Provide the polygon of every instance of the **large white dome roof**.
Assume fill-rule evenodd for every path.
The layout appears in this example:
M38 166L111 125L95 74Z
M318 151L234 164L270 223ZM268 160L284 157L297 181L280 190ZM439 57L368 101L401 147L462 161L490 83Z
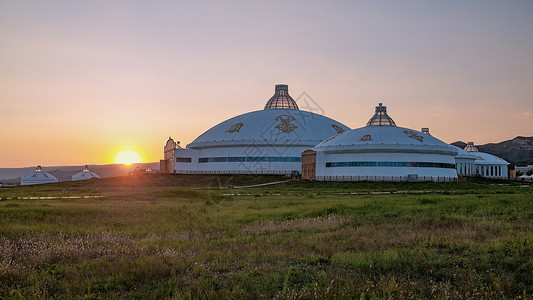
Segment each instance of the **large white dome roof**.
M201 135L186 147L191 148L198 148L228 145L248 145L252 144L259 145L272 145L313 146L330 137L344 131L349 130L347 126L330 118L309 112L297 110L277 109L271 109L252 112L240 115L227 120L213 127Z
M332 136L350 129L343 124L327 117L310 112L299 110L295 102L290 96L286 85L277 85L274 96L268 101L264 110L249 112L229 119L213 127L188 144L187 148L199 149L208 147L229 146L266 145L273 146L300 146L311 147Z
M368 122L366 127L355 129L339 134L324 141L315 147L316 151L378 152L395 152L428 153L451 155L455 156L458 152L456 148L428 134L415 130L396 126L395 122L387 114L386 107L380 103L377 107L374 115Z
M451 155L455 155L459 152L453 146L449 145L430 135L412 129L393 126L369 126L351 130L326 140L315 147L318 151L339 151L348 150L351 152L396 152L401 151L438 153Z

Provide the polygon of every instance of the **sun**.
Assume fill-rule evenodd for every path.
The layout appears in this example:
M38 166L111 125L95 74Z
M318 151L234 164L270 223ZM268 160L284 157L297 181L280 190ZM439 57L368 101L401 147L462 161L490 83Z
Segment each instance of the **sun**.
M140 155L136 152L132 150L125 150L118 153L115 158L115 163L127 165L130 165L134 163L140 163L141 159Z

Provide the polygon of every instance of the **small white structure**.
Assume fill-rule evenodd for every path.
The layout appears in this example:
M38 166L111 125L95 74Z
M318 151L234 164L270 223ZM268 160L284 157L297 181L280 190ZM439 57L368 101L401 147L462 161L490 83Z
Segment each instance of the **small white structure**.
M54 176L49 173L45 172L44 171L41 167L42 166L37 166L37 168L32 172L21 177L21 185L35 185L42 184L59 182L59 180Z
M531 170L533 170L533 165L528 165L526 166L516 166L515 169L517 172L521 172L525 173Z
M88 166L86 164L85 167L83 171L77 173L72 176L72 181L86 180L94 178L100 178L100 176L93 172L89 170Z
M489 178L508 179L508 162L494 155L478 151L473 142L468 142L465 150L476 157L475 163L476 167L476 174Z
M441 141L430 135L428 131L422 132L407 128L397 127L394 121L388 115L385 107L381 103L376 108L374 116L368 121L367 126L338 134L317 145L314 149L316 153L316 180L347 181L451 181L457 180L457 172L455 168L455 157L458 152L456 148Z
M517 179L522 180L526 180L533 181L533 175L522 175L518 177L517 178Z

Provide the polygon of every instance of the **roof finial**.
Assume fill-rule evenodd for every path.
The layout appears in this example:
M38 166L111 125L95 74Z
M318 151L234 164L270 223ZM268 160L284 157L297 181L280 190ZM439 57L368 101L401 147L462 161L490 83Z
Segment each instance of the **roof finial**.
M396 126L395 122L388 115L386 110L386 106L383 106L382 103L378 103L380 104L375 108L375 113L373 117L368 121L366 126Z
M293 98L289 95L288 90L288 85L284 84L277 84L275 87L275 92L273 96L269 100L266 104L264 110L273 109L292 109L297 110L299 109L296 103Z
M475 147L474 142L468 142L467 145L464 150L468 151L469 152L478 152L478 150L476 146Z

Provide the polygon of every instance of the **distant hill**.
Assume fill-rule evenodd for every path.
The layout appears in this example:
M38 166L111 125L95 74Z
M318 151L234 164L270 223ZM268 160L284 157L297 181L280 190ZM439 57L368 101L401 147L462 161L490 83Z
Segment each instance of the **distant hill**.
M88 165L89 169L103 178L109 177L124 176L128 175L130 171L132 171L138 168L146 169L148 167L157 172L159 168L159 163L144 163L132 164L131 166L127 166L120 164L96 165ZM16 168L0 168L0 183L20 183L20 178L25 175L35 170L36 165L32 167ZM70 181L73 175L83 170L85 166L81 165L79 166L43 166L44 170L58 178L61 181Z
M489 153L497 156L502 158L511 163L521 166L531 164L533 164L533 137L524 137L518 136L510 140L505 141L498 143L490 143L483 145L476 145L479 151ZM463 149L466 147L466 142L458 141L451 144Z

